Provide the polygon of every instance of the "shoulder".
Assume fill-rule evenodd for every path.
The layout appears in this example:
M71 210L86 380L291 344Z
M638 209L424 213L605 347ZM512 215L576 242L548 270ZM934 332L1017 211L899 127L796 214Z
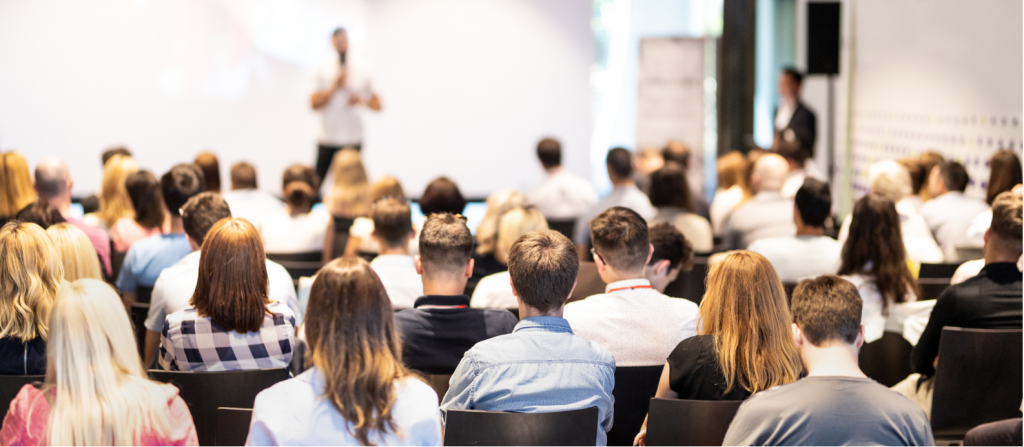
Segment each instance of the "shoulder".
M26 417L37 411L41 411L44 414L49 414L50 406L42 391L37 388L32 384L27 384L22 386L17 394L10 404L10 408L9 412L16 412L22 415L22 417Z
M786 245L787 243L792 241L792 239L787 237L771 237L754 240L748 247L748 250L761 254L774 251Z
M294 312L286 305L288 304L278 301L271 301L267 306L267 308L271 313L265 317L268 323L272 321L274 326L281 326L287 324L293 327L296 325Z
M670 355L669 360L679 360L698 357L701 352L714 348L714 336L710 335L696 335L685 339L678 343Z
M284 267L278 263L267 258L266 263L266 267L269 275L276 275L280 276L282 275L286 276L290 279L290 275Z

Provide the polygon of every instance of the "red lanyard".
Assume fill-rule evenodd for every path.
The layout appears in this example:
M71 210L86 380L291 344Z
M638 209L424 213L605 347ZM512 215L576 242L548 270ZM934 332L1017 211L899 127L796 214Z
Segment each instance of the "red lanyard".
M605 293L611 293L624 290L641 289L650 289L653 287L649 285L636 285L638 286L633 286L617 288L609 290Z
M416 307L421 309L424 308L450 309L461 309L468 308L468 306L466 305L444 306L446 305L421 305L421 306Z

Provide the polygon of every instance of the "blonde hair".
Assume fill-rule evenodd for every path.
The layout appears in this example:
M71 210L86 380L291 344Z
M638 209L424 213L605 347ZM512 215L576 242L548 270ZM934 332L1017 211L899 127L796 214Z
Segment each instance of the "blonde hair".
M913 194L911 178L909 172L904 166L897 162L892 160L882 160L872 164L869 168L869 183L873 192L879 193L895 203L904 197Z
M385 176L372 184L371 189L371 198L373 203L385 197L398 198L404 198L405 194L402 186L397 178L392 176Z
M510 189L502 189L491 194L487 199L485 215L476 229L477 253L483 255L495 253L497 244L499 220L505 212L512 208L525 206L527 202L525 195L518 191Z
M126 188L126 180L128 176L138 171L138 165L133 158L121 155L115 155L104 164L103 177L99 196L100 208L95 214L108 228L113 226L116 221L123 217L134 218L134 210Z
M718 158L716 164L718 180L718 187L721 189L727 189L738 184L745 195L749 195L749 186L745 175L749 161L740 151L731 151L730 152Z
M100 265L97 253L88 237L83 231L69 223L59 223L46 229L46 233L59 253L64 273L64 280L71 282L83 278L102 279Z
M12 217L37 199L33 185L28 164L24 157L16 152L10 152L0 155L0 190L0 217Z
M508 264L508 254L513 244L523 235L532 231L545 230L549 228L546 218L535 208L520 208L510 210L501 216L498 227L496 248L494 252L495 259L504 266Z
M726 393L738 386L753 393L796 381L802 370L801 360L792 339L790 324L792 320L782 282L767 259L753 252L740 250L734 252L710 269L707 280L707 289L699 309L699 333L714 335L717 358L726 382Z
M46 339L49 333L48 319L51 307L62 283L64 275L59 253L42 228L35 224L11 222L0 229L0 309L0 338L10 337L25 341L29 341L39 337Z
M333 159L332 168L332 173L334 177L334 183L331 190L328 194L326 204L331 214L336 216L351 217L364 216L368 214L370 205L370 189L366 172L361 160L360 153L350 148L345 148L338 152Z
M64 288L54 306L51 319L54 334L48 342L48 366L44 392L56 389L47 427L47 444L55 445L136 445L146 431L164 435L170 431L168 419L170 395L166 387L148 380L136 347L130 322L116 293L109 285L94 279L80 279Z

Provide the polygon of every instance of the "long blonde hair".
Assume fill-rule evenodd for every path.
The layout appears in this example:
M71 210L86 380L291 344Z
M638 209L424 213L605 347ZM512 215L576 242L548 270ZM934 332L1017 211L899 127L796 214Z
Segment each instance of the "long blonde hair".
M526 208L518 207L508 211L501 216L498 227L496 248L494 252L495 259L504 266L508 264L508 254L513 244L524 234L534 231L550 229L546 219L536 208Z
M116 221L123 217L134 218L134 212L126 187L126 180L128 176L138 171L138 165L133 158L121 155L115 155L105 163L99 198L100 208L95 214L108 228L113 226Z
M491 194L487 199L485 215L476 229L477 253L483 255L494 254L497 247L499 221L504 213L512 208L525 206L527 202L525 195L518 191L510 189L502 189Z
M88 237L82 230L68 223L60 223L49 227L45 232L59 252L64 272L64 280L72 282L82 278L102 279L99 259L96 251Z
M709 270L707 282L707 289L699 309L699 333L714 335L717 358L726 381L726 393L738 386L753 393L796 381L802 370L801 360L793 342L790 324L792 320L782 282L767 259L756 253L740 250L734 252Z
M28 223L10 222L0 229L0 338L10 337L25 341L30 341L38 337L47 338L49 331L48 320L51 307L63 281L64 274L60 255L42 228L35 224Z
M12 217L37 199L27 161L18 152L10 152L0 155L0 217Z
M334 158L332 166L332 171L334 178L334 183L327 197L326 204L332 215L344 217L353 217L364 216L368 214L370 205L370 187L365 169L362 163L359 152L349 148L345 148L338 152Z
M168 419L170 397L167 388L148 379L135 344L130 322L116 293L109 285L95 279L79 279L63 289L53 308L51 320L53 335L48 342L48 367L43 392L56 391L47 426L47 444L53 445L136 445L147 430L163 436L170 431Z

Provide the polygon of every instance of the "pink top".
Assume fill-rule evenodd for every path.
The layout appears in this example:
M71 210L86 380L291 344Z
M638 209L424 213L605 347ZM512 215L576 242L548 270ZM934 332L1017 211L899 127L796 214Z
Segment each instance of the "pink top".
M87 224L80 220L68 215L64 215L65 220L69 223L83 231L87 236L94 247L101 261L103 270L106 275L111 275L111 245L107 233L102 229Z
M29 383L21 389L11 404L0 431L0 446L41 446L49 444L45 440L50 410L50 405L43 393ZM198 446L198 440L192 417L186 404L178 395L178 389L172 385L160 385L166 389L168 397L170 433L165 436L161 436L149 430L138 438L138 445L177 445Z
M114 244L115 251L123 253L127 252L134 243L142 239L155 235L161 234L161 229L157 228L147 229L141 226L131 218L124 217L117 220L110 230L111 238Z

